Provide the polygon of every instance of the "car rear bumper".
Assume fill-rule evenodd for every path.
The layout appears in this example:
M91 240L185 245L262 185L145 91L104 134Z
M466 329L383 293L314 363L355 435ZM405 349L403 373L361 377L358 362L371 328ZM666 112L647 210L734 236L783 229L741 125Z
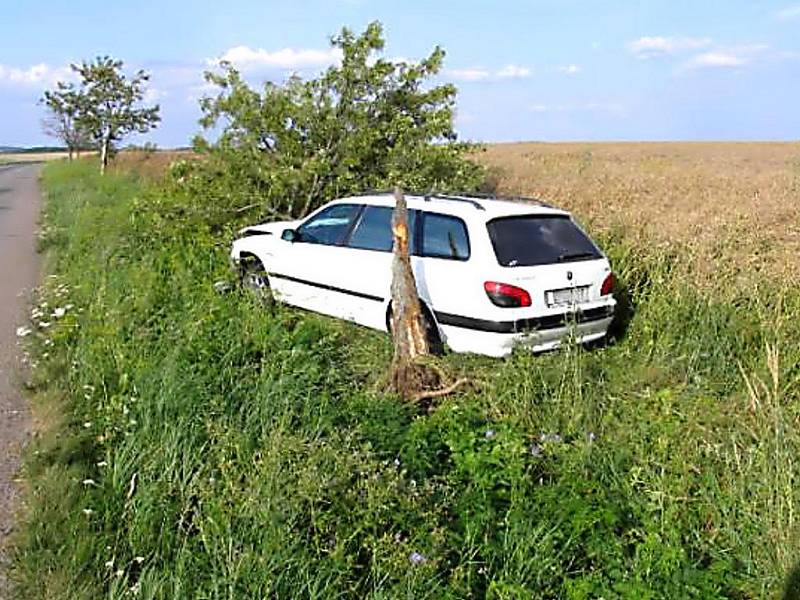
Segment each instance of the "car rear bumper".
M571 337L580 344L600 339L606 334L613 319L615 302L571 315L561 315L502 322L467 320L458 321L446 315L436 314L444 342L455 352L470 352L498 357L508 355L516 345L522 345L536 352L549 350L557 347L566 339Z

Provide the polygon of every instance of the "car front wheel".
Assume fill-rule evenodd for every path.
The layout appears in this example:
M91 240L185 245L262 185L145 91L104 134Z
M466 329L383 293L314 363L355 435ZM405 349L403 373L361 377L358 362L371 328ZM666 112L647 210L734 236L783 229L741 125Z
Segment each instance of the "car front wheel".
M266 306L273 304L273 296L267 273L259 260L251 257L242 259L241 266L241 283L244 290L246 291L260 303Z

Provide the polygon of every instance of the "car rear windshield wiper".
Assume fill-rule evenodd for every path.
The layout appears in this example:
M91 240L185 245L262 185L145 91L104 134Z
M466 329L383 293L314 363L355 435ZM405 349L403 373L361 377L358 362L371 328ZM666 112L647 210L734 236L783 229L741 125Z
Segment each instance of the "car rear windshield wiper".
M590 252L577 252L575 253L566 253L558 255L558 262L565 262L574 260L578 260L590 258L595 258L597 254Z

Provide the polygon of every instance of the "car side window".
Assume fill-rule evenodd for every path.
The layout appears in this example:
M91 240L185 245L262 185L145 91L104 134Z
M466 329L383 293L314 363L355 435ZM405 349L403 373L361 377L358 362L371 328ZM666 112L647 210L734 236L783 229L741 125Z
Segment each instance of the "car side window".
M298 227L298 241L303 242L327 245L338 245L342 243L360 209L360 205L350 204L336 204L325 209Z
M350 247L355 248L388 252L392 250L393 238L391 223L393 211L392 207L372 206L366 206L347 244ZM416 210L408 210L409 247L412 254L415 247Z
M456 217L432 213L425 213L423 224L423 231L422 256L466 261L470 255L470 245L467 230L464 222Z

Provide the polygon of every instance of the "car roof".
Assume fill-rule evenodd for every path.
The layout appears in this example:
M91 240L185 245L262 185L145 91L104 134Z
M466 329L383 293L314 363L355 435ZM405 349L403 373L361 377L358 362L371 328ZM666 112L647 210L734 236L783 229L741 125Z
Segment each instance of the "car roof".
M426 195L414 195L406 194L406 200L409 209L416 209L487 221L500 217L523 215L550 215L569 216L569 212L542 203L537 200L528 198L509 198L487 197L467 195L444 195L440 194ZM335 203L351 203L355 202L363 204L394 207L395 203L394 195L390 193L377 193L346 197L336 200Z

